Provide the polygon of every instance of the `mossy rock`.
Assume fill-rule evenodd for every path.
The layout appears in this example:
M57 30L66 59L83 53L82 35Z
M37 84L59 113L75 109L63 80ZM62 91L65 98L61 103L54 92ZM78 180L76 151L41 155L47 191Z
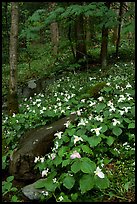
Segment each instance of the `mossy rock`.
M106 82L99 82L101 83L97 83L97 84L93 86L88 88L89 89L84 90L84 94L81 95L81 98L83 98L87 99L91 97L94 97L92 98L97 99L100 95L100 91L106 86Z

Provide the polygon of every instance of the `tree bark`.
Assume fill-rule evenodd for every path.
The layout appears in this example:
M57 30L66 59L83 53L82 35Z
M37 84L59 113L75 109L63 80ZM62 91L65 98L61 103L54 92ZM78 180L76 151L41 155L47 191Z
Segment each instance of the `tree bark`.
M51 40L53 48L53 55L56 56L57 56L58 52L59 40L59 32L58 23L57 22L53 22L53 24L52 22L50 26L51 36ZM56 2L50 2L49 5L49 11L51 11L55 8L56 4Z
M101 61L101 65L102 67L106 67L107 65L107 54L108 40L108 28L105 27L105 25L103 25L102 30L102 39L101 50L100 57ZM109 10L110 6L110 2L107 2L106 5L108 8Z
M17 96L17 53L18 35L18 2L11 2L11 22L10 39L10 51L9 49L10 55L10 73L9 88L8 105L8 111L9 115L13 115L13 113L18 113L19 111L18 101Z
M118 31L116 45L116 57L118 57L118 54L120 42L120 38L121 26L122 21L123 7L123 2L120 2L119 15L119 19L118 17L119 22Z
M86 48L85 38L84 27L83 25L84 23L83 15L81 14L77 17L76 22L76 26L75 24L76 28L76 59L77 61L83 58L87 55Z

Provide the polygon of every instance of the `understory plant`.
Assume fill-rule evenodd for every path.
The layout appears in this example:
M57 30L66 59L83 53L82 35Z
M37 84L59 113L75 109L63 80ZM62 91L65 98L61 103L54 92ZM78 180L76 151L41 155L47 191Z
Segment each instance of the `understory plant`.
M76 114L76 120L72 124L69 120L66 124L66 128L64 132L55 132L54 145L50 152L44 156L39 155L35 158L34 162L39 170L43 179L37 182L35 187L42 190L41 199L48 201L49 198L54 197L56 201L65 202L71 202L102 201L105 195L110 199L113 197L118 197L122 200L126 192L134 187L134 156L135 150L134 146L135 140L134 132L135 124L134 83L133 62L124 65L120 64L115 64L109 71L109 77L102 77L96 76L90 73L72 74L63 77L48 87L47 92L39 94L24 100L20 105L20 113L9 117L3 117L3 136L6 142L5 147L8 148L3 158L4 169L8 165L7 161L11 152L17 147L17 142L24 132L28 129L48 124L62 117L72 114ZM96 99L88 90L91 90L100 83L105 83L105 86L98 90ZM84 98L85 90L87 90L88 96ZM99 72L101 75L101 68Z

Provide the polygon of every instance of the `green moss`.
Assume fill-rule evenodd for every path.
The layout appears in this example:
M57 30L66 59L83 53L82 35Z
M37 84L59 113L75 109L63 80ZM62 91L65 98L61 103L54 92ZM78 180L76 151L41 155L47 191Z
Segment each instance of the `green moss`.
M85 98L94 97L92 98L97 99L100 95L101 88L102 89L106 86L106 82L102 82L98 83L95 85L91 87L90 87L86 90L84 90L84 94L82 94L82 96L80 97Z

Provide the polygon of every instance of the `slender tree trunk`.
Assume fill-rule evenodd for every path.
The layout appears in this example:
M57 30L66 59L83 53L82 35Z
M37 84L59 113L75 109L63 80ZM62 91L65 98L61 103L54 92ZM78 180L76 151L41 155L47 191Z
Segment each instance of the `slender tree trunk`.
M11 2L11 23L10 40L10 51L9 49L10 55L10 73L9 88L8 105L8 111L9 115L13 115L13 113L18 113L19 111L17 95L17 53L18 35L18 2Z
M81 13L77 18L76 23L75 27L76 25L76 59L77 61L83 58L84 58L84 55L85 57L87 53L86 50L86 45L85 40L84 25L83 27L84 21L83 16Z
M102 30L102 38L101 51L100 55L101 63L102 68L103 67L107 66L107 54L108 40L108 28L105 27L105 25L103 25ZM107 2L106 5L108 8L109 10L110 6L110 2Z
M58 52L59 38L59 32L58 23L57 22L53 22L53 24L52 22L50 26L51 36L51 40L53 48L53 55L56 56L57 56ZM50 2L49 5L49 11L52 11L55 7L56 6L56 2Z
M118 18L119 22L118 31L116 45L116 57L118 57L118 54L120 42L120 38L121 26L122 21L123 7L123 2L120 2L119 15L119 20Z

